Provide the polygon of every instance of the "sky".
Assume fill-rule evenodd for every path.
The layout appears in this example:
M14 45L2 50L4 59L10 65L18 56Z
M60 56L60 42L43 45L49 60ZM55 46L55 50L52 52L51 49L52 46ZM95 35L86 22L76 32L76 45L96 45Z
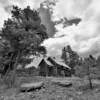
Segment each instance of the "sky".
M87 56L90 54L96 56L100 54L100 16L100 0L57 0L57 2L55 6L52 6L52 14L49 15L45 14L45 16L41 18L45 21L44 19L50 17L49 19L53 22L55 22L59 21L64 18L66 18L70 20L74 18L80 18L81 20L78 25L73 24L65 27L63 27L63 22L61 22L58 24L54 26L54 28L58 31L54 33L53 32L55 31L51 31L53 27L50 27L49 27L48 23L51 23L51 22L47 20L45 23L50 29L49 30L49 34L53 34L51 35L50 35L49 39L45 40L42 44L43 45L47 48L48 54L48 55L53 56L60 56L62 48L67 45L71 45L72 49L75 51L77 51L80 56ZM22 8L27 7L25 6L30 5L32 9L33 8L39 8L41 2L45 1L43 0L0 0L0 27L4 26L3 25L3 21L9 17L11 16L9 10L11 5L15 4Z

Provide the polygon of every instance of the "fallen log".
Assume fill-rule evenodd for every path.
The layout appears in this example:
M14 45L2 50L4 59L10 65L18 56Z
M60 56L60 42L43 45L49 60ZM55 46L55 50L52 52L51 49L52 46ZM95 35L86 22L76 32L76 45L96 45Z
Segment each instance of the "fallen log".
M69 82L63 83L64 82L59 82L58 85L65 87L73 86L72 85L72 83L67 83Z
M54 84L64 87L67 87L72 86L72 83L64 81L53 81L53 85Z
M20 86L20 91L23 92L28 92L33 91L38 89L38 90L42 88L44 85L44 83L42 82L35 82L33 83L25 83Z

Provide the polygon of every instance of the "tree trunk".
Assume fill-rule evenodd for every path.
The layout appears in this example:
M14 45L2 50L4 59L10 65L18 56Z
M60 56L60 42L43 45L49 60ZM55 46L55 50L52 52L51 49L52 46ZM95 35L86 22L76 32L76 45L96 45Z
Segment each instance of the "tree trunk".
M18 59L20 58L20 52L18 50L18 54L17 54L15 62L13 71L12 72L11 82L11 86L12 88L15 84L16 76L16 71L18 63Z
M93 89L92 81L90 75L88 77L90 89Z
M89 84L90 89L93 89L92 80L90 74L91 74L90 71L90 66L88 66L88 74L87 72L88 76Z

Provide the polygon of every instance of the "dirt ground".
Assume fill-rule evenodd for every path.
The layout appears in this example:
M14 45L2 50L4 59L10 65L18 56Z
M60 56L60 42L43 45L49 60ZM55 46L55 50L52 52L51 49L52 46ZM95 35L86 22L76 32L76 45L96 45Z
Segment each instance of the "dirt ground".
M98 80L93 80L94 89L92 90L89 89L87 84L88 84L87 80L80 79L75 77L69 78L62 78L46 77L46 78L35 76L31 77L29 76L27 77L21 77L17 79L18 83L15 83L18 85L14 88L8 88L3 84L0 83L0 100L100 100L100 81ZM18 91L20 90L20 85L24 83L37 82L43 81L44 83L44 88L38 89L40 90L36 90L29 92L22 92ZM64 81L72 83L72 86L68 87L59 86L58 84L54 84L54 81L59 81L57 80Z

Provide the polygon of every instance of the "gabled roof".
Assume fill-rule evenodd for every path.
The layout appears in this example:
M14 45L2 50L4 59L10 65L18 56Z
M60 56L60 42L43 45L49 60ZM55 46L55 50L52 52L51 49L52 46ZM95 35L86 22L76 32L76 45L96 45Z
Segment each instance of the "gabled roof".
M25 66L25 68L29 68L33 66L37 68L40 63L41 62L43 58L41 57L35 57L31 63Z
M34 57L33 61L29 64L25 66L25 68L29 68L33 66L34 67L38 68L39 65L43 59L48 65L53 66L55 65L55 63L61 66L68 68L68 69L72 69L62 61L55 58L51 58L51 57ZM52 61L48 60L48 58L50 58ZM54 61L52 62L52 61ZM55 62L53 63L53 62Z
M53 65L57 64L61 66L65 67L69 69L72 69L62 61L55 58L53 58L49 57L48 60L52 62L51 63L55 64Z
M38 67L42 60L44 60L48 65L53 66L53 65L49 60L48 62L47 57L43 58L45 57L35 57L31 63L26 66L25 67L25 68L29 68L33 66L37 68L38 68Z
M44 58L44 60L48 65L53 66L53 65L49 60L48 62L47 58Z
M56 63L60 65L61 66L63 66L69 69L72 69L70 67L63 62L61 61L56 60L58 59L54 59Z

